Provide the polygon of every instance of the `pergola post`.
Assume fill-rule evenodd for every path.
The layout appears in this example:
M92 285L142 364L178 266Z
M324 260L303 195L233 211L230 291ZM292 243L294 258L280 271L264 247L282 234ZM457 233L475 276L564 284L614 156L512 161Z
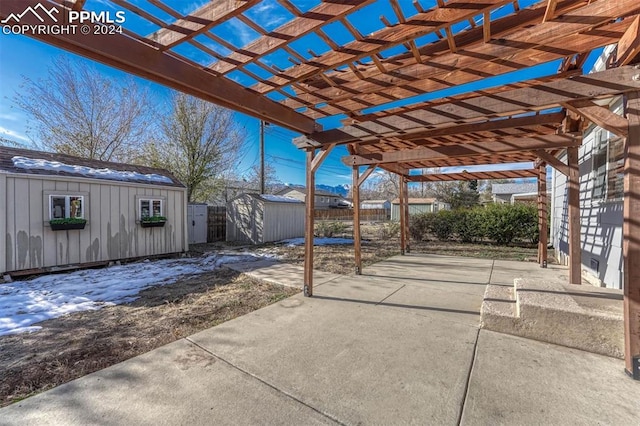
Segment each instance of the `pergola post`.
M570 261L569 282L572 284L581 284L582 280L581 275L581 234L579 195L579 178L578 147L571 147L567 149L567 165L569 170L568 183L568 211L569 253Z
M623 227L624 286L624 323L625 345L625 370L636 380L640 380L640 221L637 216L640 209L640 92L632 92L627 95L626 102L626 111L629 129L628 136L625 140L624 191L623 214L624 218Z
M404 213L405 197L405 190L406 190L403 177L399 175L399 208L398 212L400 223L400 235L401 255L405 255L406 239L406 235L405 230L406 222L405 224L406 218Z
M306 187L305 208L306 212L305 221L305 249L304 272L304 295L310 298L313 294L313 259L314 237L315 199L315 173L318 168L335 146L335 144L330 144L319 151L317 156L314 148L307 149L306 166Z
M355 275L360 275L362 270L361 263L361 247L360 212L360 194L359 190L360 186L359 182L360 178L359 173L359 166L353 167L352 179L353 213L353 230L354 248L355 270Z
M405 238L404 237L405 244L404 249L405 253L410 253L410 240L409 225L410 227L409 220L410 220L409 215L408 187L408 182L407 178L403 176L401 180L403 188L404 202L404 208L402 213L404 216L404 224L405 224L404 228Z
M306 188L305 207L306 211L305 218L305 247L304 270L304 296L311 297L313 294L313 261L314 239L314 222L315 200L315 170L313 166L315 154L315 149L308 149L306 156Z
M547 204L546 163L542 161L538 167L538 226L539 230L538 253L538 261L541 268L547 268L547 247L548 243Z

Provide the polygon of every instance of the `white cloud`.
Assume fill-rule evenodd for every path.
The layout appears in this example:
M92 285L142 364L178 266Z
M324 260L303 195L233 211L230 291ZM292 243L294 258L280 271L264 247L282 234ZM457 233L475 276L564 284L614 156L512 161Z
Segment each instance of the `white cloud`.
M234 32L233 36L234 36L241 41L242 46L246 45L255 39L256 37L255 33L251 31L248 27L236 19L233 19L228 22L233 28Z
M28 142L29 138L24 135L20 133L4 127L0 126L0 136L10 138L17 139Z
M0 113L0 120L13 121L17 121L21 118L20 117L18 114L12 113Z

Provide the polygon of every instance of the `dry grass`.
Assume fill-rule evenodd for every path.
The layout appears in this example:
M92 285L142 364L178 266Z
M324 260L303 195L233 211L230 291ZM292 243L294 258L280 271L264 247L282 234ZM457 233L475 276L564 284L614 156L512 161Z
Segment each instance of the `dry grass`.
M299 290L256 281L225 268L220 270L186 279L172 285L150 288L140 293L141 298L132 303L109 307L96 311L86 311L39 323L44 329L35 333L0 337L0 407L146 352L181 338L245 314L290 296Z

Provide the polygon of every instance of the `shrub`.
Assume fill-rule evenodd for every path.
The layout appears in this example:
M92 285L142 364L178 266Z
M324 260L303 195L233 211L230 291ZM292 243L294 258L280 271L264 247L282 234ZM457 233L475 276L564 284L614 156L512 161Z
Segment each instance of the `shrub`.
M423 241L430 230L429 227L433 214L429 213L418 213L410 216L409 223L409 232L413 240L418 241ZM399 229L399 222L398 227Z
M452 223L453 231L457 238L462 242L469 243L481 241L484 237L485 233L484 225L482 217L482 208L475 208L473 209L459 209L451 212L452 214Z
M515 240L537 241L538 236L537 221L537 211L535 206L518 203L513 205L505 204L490 204L485 207L482 215L486 229L486 236L498 244L502 245L506 245L511 243Z
M449 210L442 210L437 213L431 213L429 218L429 229L433 235L434 234L436 238L442 241L450 240L453 236L454 222L454 212Z
M347 227L344 223L336 221L330 222L322 221L317 223L315 230L316 235L323 237L330 238L336 234L340 234L346 231Z
M388 222L381 228L380 233L380 237L383 239L397 238L399 236L400 232L400 226L399 222Z

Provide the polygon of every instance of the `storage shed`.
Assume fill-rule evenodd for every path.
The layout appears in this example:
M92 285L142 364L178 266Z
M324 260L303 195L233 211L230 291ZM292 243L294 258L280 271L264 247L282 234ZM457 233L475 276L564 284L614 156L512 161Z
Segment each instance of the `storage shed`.
M408 198L408 204L409 214L412 215L416 214L437 212L440 210L446 210L450 208L449 204L441 202L434 198ZM399 221L399 199L397 198L391 201L391 221Z
M227 208L227 222L226 231L227 241L249 242L255 244L277 241L290 238L304 237L305 227L305 203L293 198L275 195L261 194L242 194L228 203Z
M186 188L166 170L139 166L84 159L67 155L0 147L0 260L0 274L38 272L51 268L81 265L96 265L112 261L184 252L188 249L186 226Z

